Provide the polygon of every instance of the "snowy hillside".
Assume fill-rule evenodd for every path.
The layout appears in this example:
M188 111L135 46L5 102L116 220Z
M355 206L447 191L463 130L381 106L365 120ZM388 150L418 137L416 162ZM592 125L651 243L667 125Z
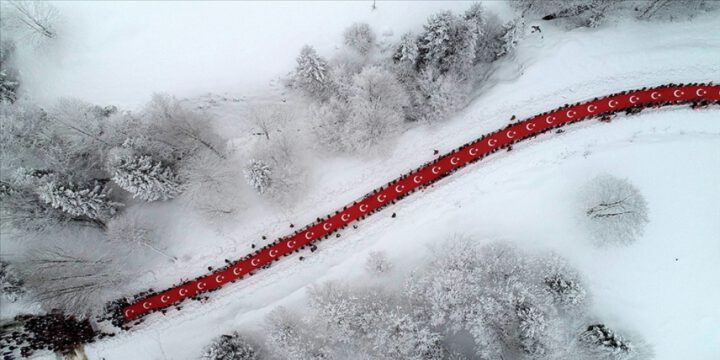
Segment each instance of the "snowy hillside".
M402 272L412 268L427 252L428 246L452 233L513 241L528 247L551 247L569 258L590 281L595 309L614 323L642 332L654 348L658 359L674 359L684 355L699 359L711 359L718 353L716 325L720 320L712 304L720 300L720 292L710 285L718 272L720 229L717 225L720 175L719 149L720 133L716 110L696 111L686 109L649 111L638 116L622 118L610 124L594 123L580 125L560 136L544 136L511 152L483 161L438 184L434 190L409 198L395 210L387 211L338 239L322 244L320 252L309 257L304 263L292 262L275 265L271 271L221 291L208 304L187 304L184 313L152 319L133 334L92 347L89 351L108 359L147 356L151 351L157 358L195 358L200 344L235 327L253 327L277 303L299 304L306 286L330 279L363 279L363 264L369 252L384 249ZM385 159L368 159L360 163L338 159L322 160L318 165L327 176L318 180L312 197L288 218L301 223L349 201L431 156L431 149L446 150L506 123L510 115L527 116L565 103L628 88L674 81L699 81L720 76L720 67L714 59L720 54L720 40L712 31L716 26L712 18L690 24L648 25L625 24L588 33L553 34L546 30L545 39L522 44L517 58L503 65L523 71L510 78L495 79L499 85L478 97L464 112L442 127L416 129L404 135ZM583 182L600 173L613 173L633 180L648 197L651 221L644 237L628 249L597 249L591 246L573 218L574 197ZM235 236L248 237L246 225ZM268 220L256 228L268 232ZM278 223L274 235L287 231ZM394 220L388 216L394 211L399 215Z
M153 148L142 141L158 128L137 126L138 148L161 154L161 161L143 154L128 137L106 152L100 142L112 141L102 127L88 148L98 153L114 184L112 191L125 203L91 211L122 214L123 223L100 215L89 220L100 221L112 245L106 253L125 251L110 296L117 298L152 289L161 290L221 267L353 201L377 187L458 146L511 123L567 104L626 90L665 84L720 81L720 27L715 14L703 14L686 21L639 21L617 16L595 27L568 28L556 22L527 20L516 48L482 66L466 105L442 121L407 121L374 147L351 151L329 151L317 136L315 118L324 108L298 95L289 78L303 44L310 44L334 66L356 66L341 43L343 30L355 22L367 22L377 34L376 52L362 59L368 63L390 55L403 33L420 30L428 17L446 9L460 14L471 6L466 2L377 2L343 3L187 3L135 5L128 3L56 3L63 16L60 37L42 47L17 46L23 100L47 107L54 116L78 104L56 101L67 96L100 105L92 110L127 116L128 123L175 110L191 123L190 132L202 145L161 137L173 146ZM652 359L717 359L720 355L720 289L716 285L720 270L720 109L716 106L699 109L680 106L649 109L634 115L619 114L608 123L592 120L538 136L469 166L319 244L317 251L303 250L254 275L209 294L208 300L183 302L182 309L150 314L141 324L84 346L89 359L198 359L212 340L237 330L262 337L267 331L268 316L280 305L308 318L311 289L332 280L351 286L400 287L408 275L429 263L449 238L471 239L481 245L504 241L528 252L555 251L578 272L588 292L588 313L610 327L647 343ZM592 178L606 173L633 183L647 202L648 222L641 236L627 246L596 246L583 224L582 189ZM98 237L84 232L57 232L55 246L96 250ZM3 302L0 319L8 319L20 313L42 313L44 308L27 296L15 303ZM2 242L2 260L33 251L39 236ZM285 159L277 166L288 191L274 194L267 177L275 170L262 161L279 156ZM367 270L367 259L379 253L387 257L392 270L379 276ZM514 18L513 10L501 2L487 2L484 8L497 13L499 25ZM130 175L139 168L159 179L149 191ZM50 174L40 199L65 191ZM278 124L262 124L264 105L277 111ZM146 234L136 227L135 220L153 229ZM205 146L218 154L192 154ZM166 93L181 100L175 103L154 93ZM56 355L42 351L33 358L52 358ZM105 199L105 188L96 187L98 198ZM99 330L117 331L104 321ZM184 155L192 159L189 166L180 162ZM399 97L404 112L410 102ZM181 183L188 178L203 185ZM215 195L205 194L207 183Z

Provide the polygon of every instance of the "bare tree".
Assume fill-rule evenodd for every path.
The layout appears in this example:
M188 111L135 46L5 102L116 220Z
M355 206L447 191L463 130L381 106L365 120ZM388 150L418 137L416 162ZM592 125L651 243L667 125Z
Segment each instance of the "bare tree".
M608 175L601 175L590 181L583 190L582 207L589 226L598 240L602 243L630 243L642 234L645 226L648 221L648 211L647 204L639 190L627 180Z
M122 245L143 246L173 261L177 261L177 257L172 256L157 248L154 244L154 234L151 228L148 224L142 222L139 216L128 214L127 213L115 217L108 222L106 233L110 241L118 243Z
M49 3L42 1L8 1L3 12L7 12L3 22L6 28L10 30L15 30L23 36L37 40L41 38L46 38L51 39L57 36L55 25L59 17L59 13L57 9Z
M101 251L96 244L84 244L80 249L74 249L51 247L32 250L18 268L29 292L48 310L58 309L66 313L82 317L87 317L97 314L106 302L112 300L119 295L119 289L130 281L129 266L123 266L120 262L120 256L112 254L106 249Z
M213 130L212 119L204 114L191 111L182 106L175 98L156 94L146 108L147 121L150 126L151 137L153 141L158 141L171 145L182 157L196 153L198 148L204 148L223 160L225 156L222 146L222 140Z

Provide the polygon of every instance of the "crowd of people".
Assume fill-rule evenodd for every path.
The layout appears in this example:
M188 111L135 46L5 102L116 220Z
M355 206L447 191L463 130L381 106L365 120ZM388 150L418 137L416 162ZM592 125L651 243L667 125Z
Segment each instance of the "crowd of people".
M263 252L268 251L279 244L287 242L315 226L322 224L356 206L369 198L373 198L401 181L462 152L491 138L498 133L506 131L521 122L514 122L477 140L461 145L445 155L440 156L366 194L362 198L322 218L318 217L314 222L296 231L291 235L277 239L266 245L256 249L255 243L251 247L256 250L234 262L225 259L225 266L215 271L215 275L234 267L243 262L253 259ZM589 113L583 116L579 116L569 121L559 121L554 125L528 135L515 138L511 141L495 148L488 152L480 153L464 165L474 163L501 150L510 150L515 143L538 136L543 133L557 129L558 133L562 131L561 127L570 123L581 121L590 118L598 118L602 121L608 121L610 117L623 110L628 114L635 114L648 107L657 107L690 103L692 108L703 107L720 101L696 100L694 101L668 101L644 102L636 106L620 108L598 113ZM437 177L430 179L407 191L391 195L395 197L383 203L360 216L355 221L363 220L373 214L419 190L423 190L444 178L452 174L463 166L456 166L446 170ZM351 222L339 221L334 221L341 226L333 226L322 236L309 238L297 237L303 241L302 245L292 251L284 251L283 256L289 256L310 247L311 253L317 249L315 242L330 238L332 234L344 230ZM559 108L537 115L534 119L558 113L582 104L584 105L610 98L627 95L648 90L648 87L637 90L625 91L581 103L567 104ZM135 296L131 301L124 301L125 306L162 293L151 289ZM114 324L123 323L125 329L128 323L122 320L122 307L116 307L115 313L112 317ZM670 84L652 89L662 89L686 86L712 85L713 84ZM275 261L279 261L281 257L277 256L265 264L259 264L259 268L267 268ZM171 288L182 287L196 280L188 280L175 285ZM189 299L202 300L208 298L197 293ZM135 319L132 324L139 323L142 319ZM220 289L216 288L203 292L207 293ZM166 308L152 310L165 312ZM167 306L180 307L178 303ZM251 277L256 269L247 274ZM440 151L433 150L436 156ZM233 282L242 279L238 276ZM294 228L294 224L290 224L290 228ZM514 115L511 121L516 120ZM357 224L352 226L357 229ZM337 233L336 238L341 235ZM303 261L302 255L299 259Z

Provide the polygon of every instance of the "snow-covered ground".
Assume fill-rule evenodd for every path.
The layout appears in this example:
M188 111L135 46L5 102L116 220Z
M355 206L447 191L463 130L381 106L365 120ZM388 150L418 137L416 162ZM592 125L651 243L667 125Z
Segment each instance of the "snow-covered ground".
M546 135L475 164L444 180L428 191L416 193L393 208L360 223L359 229L345 231L342 237L320 243L320 251L302 262L292 258L213 294L209 302L185 304L182 312L154 315L130 333L87 347L91 359L195 359L211 338L236 328L256 328L266 312L280 304L301 304L307 286L330 279L363 279L363 264L369 251L385 250L396 263L396 277L416 265L427 254L427 246L456 233L489 240L502 239L532 247L551 247L571 260L587 279L594 301L594 312L623 329L636 330L652 344L658 359L712 359L720 356L720 290L716 285L720 274L720 124L717 110L664 109L621 118L609 124L590 122L576 126L562 135ZM249 244L266 235L271 239L289 232L288 223L307 224L432 157L432 149L445 151L506 124L512 114L520 119L563 104L635 87L668 83L720 80L720 24L710 16L685 23L641 24L629 22L610 24L599 29L581 29L566 33L542 23L543 34L532 34L518 47L517 56L499 62L497 70L474 102L454 118L438 126L416 126L394 142L382 156L360 158L321 155L311 161L312 183L299 203L288 209L254 206L234 226L225 226L221 232L183 215L183 210L170 204L159 207L165 214L165 238L173 238L175 251L184 261L159 268L137 285L160 288L204 272L207 266L222 265L222 258L236 258L250 251ZM61 94L101 103L136 104L147 100L154 90L191 97L208 90L244 96L291 69L297 49L305 42L317 44L321 52L331 53L331 44L339 43L340 30L354 21L369 21L379 32L391 30L396 36L409 28L417 28L429 14L443 8L465 9L469 5L429 3L411 8L400 3L380 3L378 11L370 13L368 3L305 5L323 10L274 5L278 9L260 10L260 5L223 5L242 7L242 16L214 5L205 11L224 14L209 28L202 19L211 15L180 6L171 15L148 8L130 17L122 3L86 12L85 19L99 31L76 32L78 49L93 48L93 52L80 52L55 67L30 76L38 81L33 90L50 100ZM644 236L631 247L596 249L576 224L575 191L594 175L606 172L631 179L650 203L650 222ZM243 107L228 101L212 109L228 127ZM271 12L275 21L285 25L259 32ZM217 42L212 41L212 35L245 28L236 37L220 36ZM275 46L274 36L283 36L290 47ZM159 33L147 39L147 25ZM137 51L135 45L140 41L147 52ZM87 13L106 20L87 20ZM117 33L118 28L131 29L128 34ZM151 52L153 38L159 46Z

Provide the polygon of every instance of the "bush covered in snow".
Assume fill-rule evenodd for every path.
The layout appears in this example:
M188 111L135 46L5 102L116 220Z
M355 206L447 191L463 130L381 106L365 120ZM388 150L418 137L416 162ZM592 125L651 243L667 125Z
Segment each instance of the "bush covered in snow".
M257 360L261 359L260 352L258 345L252 343L250 340L234 331L233 333L226 335L222 335L216 339L206 348L201 357L202 360Z

